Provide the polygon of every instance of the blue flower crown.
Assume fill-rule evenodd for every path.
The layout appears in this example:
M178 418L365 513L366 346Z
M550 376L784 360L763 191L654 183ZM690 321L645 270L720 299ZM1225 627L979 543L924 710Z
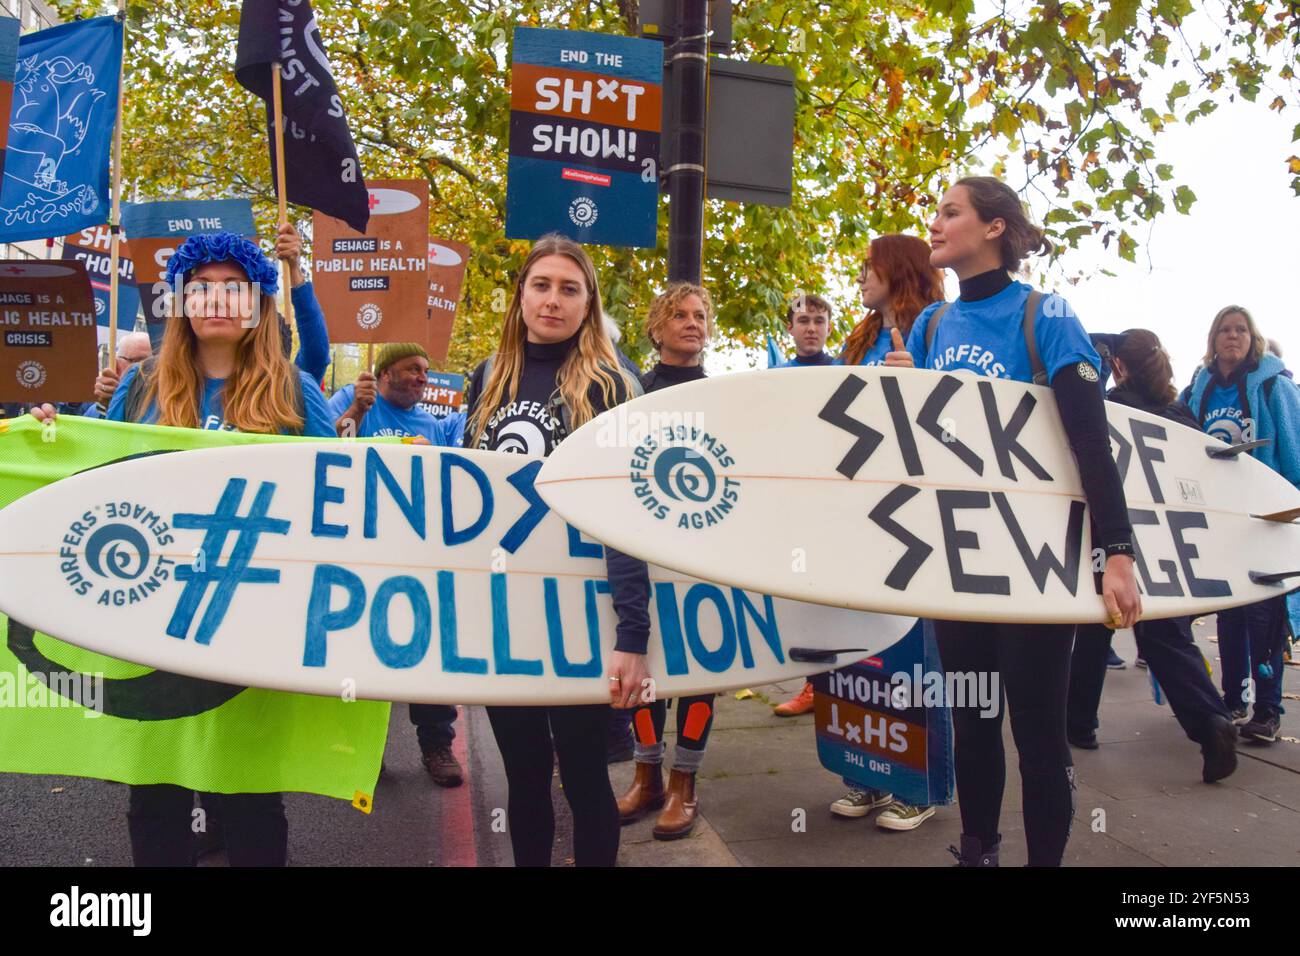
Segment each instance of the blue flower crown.
M178 248L168 261L166 269L166 280L169 285L174 285L178 275L184 277L201 265L212 262L233 261L242 267L251 281L259 284L264 294L273 295L277 292L279 272L276 266L259 248L256 244L241 236L227 232L191 236Z

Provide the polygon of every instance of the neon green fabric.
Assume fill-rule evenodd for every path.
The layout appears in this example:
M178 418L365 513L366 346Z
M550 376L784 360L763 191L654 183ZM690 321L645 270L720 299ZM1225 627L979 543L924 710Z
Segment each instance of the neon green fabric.
M354 701L248 688L193 716L138 721L103 713L105 700L131 699L153 670L96 654L11 623L0 614L0 771L92 777L134 784L171 783L202 791L223 793L301 791L345 799L369 813L387 734L390 705L384 702ZM0 422L0 508L58 478L128 456L152 452L275 441L319 440L125 424L60 416L51 428L27 416ZM34 653L49 664L42 675L69 673L75 677L54 677L52 691L15 656L31 661ZM82 680L84 674L103 674L102 683ZM69 685L81 688L74 696L83 706L67 696Z

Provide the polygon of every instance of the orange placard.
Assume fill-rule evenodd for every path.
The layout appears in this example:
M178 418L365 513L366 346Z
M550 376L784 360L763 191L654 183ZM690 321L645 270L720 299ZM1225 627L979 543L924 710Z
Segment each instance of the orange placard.
M372 180L367 182L371 211L367 232L358 233L343 222L316 211L313 220L313 284L323 310L331 342L366 343L428 341L428 182L424 180Z
M470 251L470 247L457 242L430 237L428 247L428 331L424 341L432 361L440 362L446 359Z
M0 392L0 401L31 403L81 402L94 400L93 386L97 371L97 349L96 320L89 278L84 263L75 261L4 260L0 262Z

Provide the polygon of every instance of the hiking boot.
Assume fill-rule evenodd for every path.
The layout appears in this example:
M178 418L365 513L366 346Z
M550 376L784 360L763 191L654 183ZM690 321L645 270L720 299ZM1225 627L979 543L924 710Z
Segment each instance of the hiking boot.
M441 787L452 788L460 786L463 781L463 770L452 753L450 746L442 746L423 752L422 761L425 768L434 783Z
M830 813L847 818L859 818L867 815L874 809L890 805L893 801L893 795L887 792L866 788L850 788L846 795L833 802L830 806Z
M683 838L689 835L693 829L698 811L698 799L695 793L695 773L674 768L671 772L664 805L653 829L653 837L658 840L673 840Z
M1235 706L1226 705L1229 711L1231 722L1235 725L1240 726L1248 722L1249 718L1247 708L1243 705L1239 704Z
M806 683L798 695L779 705L773 710L776 715L782 717L789 717L798 716L812 711L814 707L814 690L811 683Z
M875 822L878 827L883 829L901 831L911 830L918 827L935 813L935 808L931 806L915 806L895 800L878 815Z
M1237 758L1235 750L1236 729L1233 723L1226 718L1216 715L1210 719L1201 748L1203 756L1203 780L1207 783L1212 783L1228 776L1234 772L1237 766Z
M1240 736L1253 742L1266 743L1270 744L1276 741L1280 730L1280 716L1274 713L1261 713L1257 712L1254 718L1240 727Z
M635 775L631 786L617 801L621 823L625 825L639 819L652 810L658 809L664 805L665 795L661 764L637 761L635 765Z

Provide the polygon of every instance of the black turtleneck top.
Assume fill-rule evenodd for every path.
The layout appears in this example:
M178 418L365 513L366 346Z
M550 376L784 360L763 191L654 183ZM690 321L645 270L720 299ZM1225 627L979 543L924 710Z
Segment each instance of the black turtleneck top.
M579 338L576 334L563 342L546 344L526 343L522 374L516 399L498 408L489 419L478 449L547 456L564 436L559 408L555 402L558 372ZM644 654L648 643L650 626L648 610L650 587L646 563L605 545L605 554L610 591L617 617L615 650ZM470 417L474 414L483 393L486 365L484 361L473 372L466 397ZM597 415L606 409L599 385L593 384L589 396ZM615 405L626 400L629 394L621 390Z
M796 354L793 360L793 365L798 366L828 366L834 364L834 358L823 350L811 356L804 356Z
M982 273L959 282L959 297L966 301L977 301L989 298L1009 286L1012 281L1008 272L999 268Z
M703 366L699 364L692 366L678 366L668 365L660 361L648 372L641 377L641 381L644 391L648 393L674 385L690 381L700 380L706 377Z

